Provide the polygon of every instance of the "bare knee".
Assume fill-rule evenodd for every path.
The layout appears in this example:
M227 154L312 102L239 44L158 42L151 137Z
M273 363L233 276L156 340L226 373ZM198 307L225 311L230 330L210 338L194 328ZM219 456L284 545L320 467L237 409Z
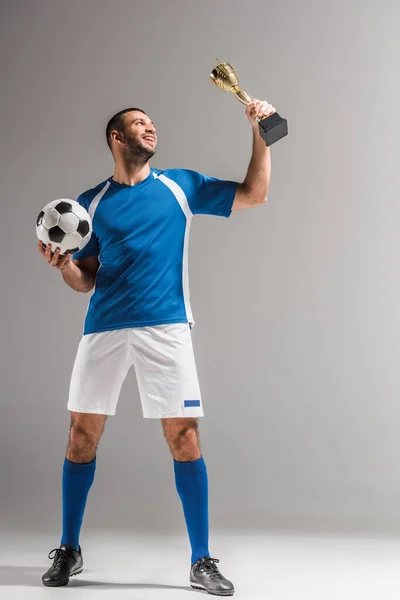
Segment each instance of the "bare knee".
M82 458L89 455L89 461L93 459L96 451L98 440L94 434L81 425L72 423L69 438L69 451L76 457ZM87 462L83 460L78 462Z
M174 418L170 419L162 419L162 423L165 437L169 446L173 458L178 461L191 461L196 460L201 457L201 452L200 448L198 422L197 418Z
M91 415L80 413L71 413L71 424L69 436L69 443L67 453L67 459L73 462L82 463L92 461L95 457L98 444L103 431L106 418L106 415Z

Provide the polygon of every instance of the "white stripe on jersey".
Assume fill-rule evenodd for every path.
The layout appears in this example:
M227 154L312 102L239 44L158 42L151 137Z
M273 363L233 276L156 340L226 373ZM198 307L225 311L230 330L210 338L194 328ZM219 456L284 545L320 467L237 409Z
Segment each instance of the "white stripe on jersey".
M174 195L180 206L186 218L186 224L184 240L182 277L184 301L187 319L192 326L194 325L194 321L190 303L189 277L188 264L188 258L189 236L193 214L191 210L186 196L183 190L176 182L162 174L157 176L153 171L153 176L169 188Z
M89 206L88 211L91 218L93 219L93 217L99 202L103 196L107 191L110 185L110 181L107 181L106 185L101 189L99 193L95 196Z

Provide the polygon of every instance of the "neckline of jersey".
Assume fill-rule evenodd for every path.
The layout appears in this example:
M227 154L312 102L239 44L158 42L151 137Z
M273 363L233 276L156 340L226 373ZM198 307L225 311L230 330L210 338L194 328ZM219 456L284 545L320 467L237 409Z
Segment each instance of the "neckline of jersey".
M111 175L108 179L108 180L111 184L122 189L122 188L127 189L135 190L139 188L140 188L147 183L152 179L154 179L153 170L154 169L150 168L150 172L148 176L143 180L135 185L131 185L117 182L111 178L113 177Z

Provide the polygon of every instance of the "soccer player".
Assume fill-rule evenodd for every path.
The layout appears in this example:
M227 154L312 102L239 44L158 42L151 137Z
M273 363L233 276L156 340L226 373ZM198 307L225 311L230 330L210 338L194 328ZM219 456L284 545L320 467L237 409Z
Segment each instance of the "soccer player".
M212 178L191 170L177 169L159 170L150 167L149 161L156 151L157 139L155 126L145 112L136 108L126 109L113 116L107 125L106 138L115 162L114 175L78 197L78 202L92 215L93 231L89 244L75 254L63 256L49 245L44 249L38 241L38 250L52 267L60 271L65 282L77 292L95 291L91 297L72 373L67 407L71 415L69 442L63 466L62 487L62 534L60 546L51 551L52 567L41 577L45 586L67 586L70 576L83 572L83 561L79 538L87 497L95 476L97 447L108 415L115 414L121 387L130 367L134 364L144 418L160 419L165 437L172 455L176 486L182 505L191 547L190 583L192 587L223 596L234 595L234 585L222 575L217 566L218 560L211 557L208 544L208 481L206 465L199 444L198 418L204 415L191 338L194 321L190 305L188 273L188 244L192 215L205 214L228 217L232 211L262 205L266 201L271 169L270 150L260 136L257 119L276 111L268 102L253 100L245 109L253 131L253 152L246 176L242 183Z

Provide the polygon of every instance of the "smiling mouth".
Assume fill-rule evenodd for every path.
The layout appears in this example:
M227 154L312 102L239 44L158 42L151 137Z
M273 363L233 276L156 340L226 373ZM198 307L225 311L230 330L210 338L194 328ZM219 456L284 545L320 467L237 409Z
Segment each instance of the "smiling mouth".
M148 141L152 141L151 142L155 143L156 139L155 141L155 137L151 136L143 136L143 140L144 139Z

